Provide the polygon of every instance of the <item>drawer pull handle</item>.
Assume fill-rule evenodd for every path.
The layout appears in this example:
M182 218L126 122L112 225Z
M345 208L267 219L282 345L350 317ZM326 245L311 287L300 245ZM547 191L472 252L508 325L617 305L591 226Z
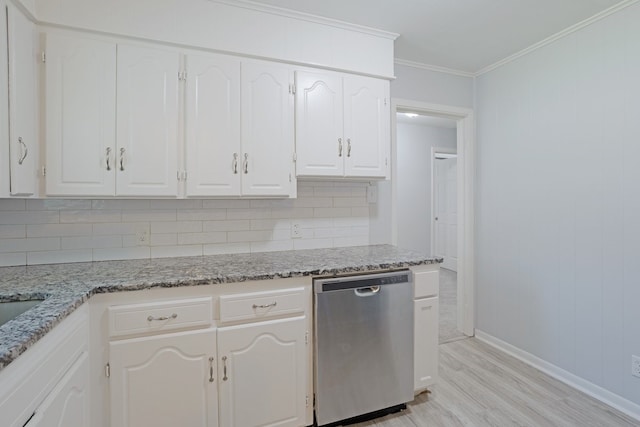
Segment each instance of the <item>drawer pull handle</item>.
M213 362L214 358L213 357L209 357L209 363L210 367L209 372L209 382L213 382L214 381L213 372Z
M277 302L274 302L270 304L263 304L259 305L253 304L253 309L262 308L266 308L275 307L277 304Z
M226 364L227 356L223 356L222 358L223 364L223 381L227 381L228 380L227 373L227 366Z
M154 321L163 321L173 319L175 319L179 316L175 313L174 313L170 316L162 316L158 317L148 316L147 319L149 322Z

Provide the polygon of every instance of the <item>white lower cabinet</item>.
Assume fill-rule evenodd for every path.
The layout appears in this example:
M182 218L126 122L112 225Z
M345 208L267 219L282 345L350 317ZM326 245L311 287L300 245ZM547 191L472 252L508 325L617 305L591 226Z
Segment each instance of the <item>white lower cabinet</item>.
M225 427L276 426L286 426L297 427L305 425L305 413L308 402L307 389L306 346L305 342L306 320L304 316L292 318L266 321L235 326L223 327L218 330L218 376L220 380L220 425Z
M423 391L436 382L438 375L439 306L439 265L427 265L412 268L414 275L414 391L418 393Z
M217 380L215 376L216 334L215 327L204 330L188 331L116 341L109 343L110 369L111 424L114 427L172 427L179 426L202 427L214 427L218 425L217 404Z
M38 409L32 419L24 427L44 427L89 426L89 407L90 403L89 394L89 354L85 351L70 369Z

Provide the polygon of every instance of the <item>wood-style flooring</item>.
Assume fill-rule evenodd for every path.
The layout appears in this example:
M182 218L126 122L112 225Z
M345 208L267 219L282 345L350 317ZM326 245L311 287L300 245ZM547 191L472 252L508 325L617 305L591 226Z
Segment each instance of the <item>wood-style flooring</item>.
M639 422L612 408L562 383L509 355L474 338L468 338L440 345L440 377L431 394L422 394L411 403L406 411L363 423L354 426L398 427L495 426L522 426L621 427L640 426Z

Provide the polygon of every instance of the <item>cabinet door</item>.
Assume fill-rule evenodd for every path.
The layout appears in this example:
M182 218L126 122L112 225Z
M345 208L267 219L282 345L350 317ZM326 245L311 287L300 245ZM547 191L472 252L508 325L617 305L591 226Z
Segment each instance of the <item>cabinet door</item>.
M35 195L37 187L37 158L38 150L36 110L36 38L35 25L30 21L9 2L7 5L8 21L9 85L10 149L10 195L26 196Z
M117 107L116 194L127 196L177 196L178 146L178 89L180 65L180 56L177 52L127 45L117 45Z
M116 44L108 42L56 34L47 34L46 91L46 146L47 162L46 191L48 195L64 196L71 195L88 195L111 196L115 195L116 105Z
M438 340L439 302L437 297L415 300L414 305L414 331L415 335L414 348L414 387L415 391L423 390L427 387L435 382L438 374Z
M10 191L9 130L9 119L8 102L0 102L0 197L7 197ZM8 62L7 29L7 9L4 2L0 2L0 100L9 100L8 83Z
M390 130L389 125L390 121L389 90L389 83L385 80L356 76L344 76L344 105L345 117L344 134L346 142L345 175L355 177L386 177L388 169Z
M196 427L208 427L217 426L217 381L214 377L215 373L216 336L215 329L207 329L118 341L109 343L111 373L110 382L111 410L111 426L116 427L135 427L142 426L165 427L185 426Z
M34 416L25 427L90 427L89 414L90 401L89 396L89 360L88 355L85 351L51 392L36 411Z
M242 170L242 195L265 196L290 196L294 190L293 175L294 134L293 129L293 96L290 92L291 74L289 68L280 65L257 62L242 63L242 156L241 160Z
M345 141L343 139L343 112L342 79L338 73L322 73L296 72L296 101L295 105L296 119L295 127L296 135L296 172L298 176L343 176L344 170Z
M241 174L240 153L240 61L235 58L218 55L188 55L186 59L187 73L186 106L185 124L186 128L186 163L187 175L186 196L223 196L240 195L240 178Z
M293 318L220 328L218 334L220 393L220 424L225 427L280 426L296 427L305 425L306 386L305 317Z

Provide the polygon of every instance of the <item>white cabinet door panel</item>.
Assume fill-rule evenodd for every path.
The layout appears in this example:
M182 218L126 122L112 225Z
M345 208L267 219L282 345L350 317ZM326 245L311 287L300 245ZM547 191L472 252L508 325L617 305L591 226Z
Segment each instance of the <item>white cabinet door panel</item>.
M110 382L111 404L111 425L119 427L137 427L142 426L165 427L185 426L196 427L214 427L218 425L217 402L217 378L215 378L216 334L215 329L207 329L131 339L111 342L109 346L111 373Z
M35 25L30 21L10 3L7 5L8 19L9 89L10 141L10 168L11 174L10 191L11 195L27 196L34 195L37 189L37 163L38 151L36 110L36 38Z
M180 55L176 52L126 45L118 45L117 62L117 149L116 157L117 167L116 195L134 196L177 196L178 137L178 75L180 68Z
M390 113L390 108L388 100L389 86L388 81L372 78L357 76L345 76L344 81L345 122L344 131L346 142L345 175L355 177L383 177L387 176Z
M423 390L430 385L435 383L438 373L438 364L439 300L437 297L414 300L414 331L415 335L414 348L414 387L415 391Z
M279 426L297 427L305 425L306 395L306 378L307 366L305 336L305 316L287 319L275 320L236 326L220 328L218 334L220 393L220 425L227 427Z
M342 79L341 75L336 73L324 73L296 72L296 151L297 155L296 168L298 176L344 176L344 165L345 143L343 139L343 112Z
M90 195L111 196L115 195L116 107L116 44L107 42L55 34L47 34L46 94L46 144L47 162L46 191L48 195L64 196L69 195Z
M90 407L89 390L89 358L88 353L84 352L47 397L36 411L36 415L26 426L31 427L90 427L89 414Z
M187 196L236 196L240 194L240 180L241 174L240 153L240 61L236 58L219 55L187 55L186 61L187 75L186 106L185 124L186 130L186 144Z
M242 195L263 196L287 196L292 194L294 141L293 120L293 96L290 92L291 74L289 67L276 64L257 62L242 63L242 128Z

